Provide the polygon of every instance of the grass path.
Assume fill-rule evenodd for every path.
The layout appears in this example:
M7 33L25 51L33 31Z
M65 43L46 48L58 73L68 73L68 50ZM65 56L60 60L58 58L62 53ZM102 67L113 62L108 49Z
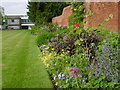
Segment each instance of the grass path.
M2 70L3 68L2 77L2 87L5 88L52 88L52 84L46 71L44 67L44 66L40 60L39 56L38 58L39 50L35 43L35 36L30 34L30 32L28 31L22 30L24 31L18 31L12 30L10 31L3 31L2 36L3 34L2 53Z
M0 30L0 90L2 87L2 30Z

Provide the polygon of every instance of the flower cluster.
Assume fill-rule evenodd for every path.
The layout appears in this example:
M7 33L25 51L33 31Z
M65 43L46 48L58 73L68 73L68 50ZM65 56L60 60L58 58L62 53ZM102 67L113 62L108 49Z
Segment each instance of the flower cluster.
M49 67L50 65L50 63L48 63L49 61L50 60L56 56L56 54L55 53L51 53L48 51L42 51L41 54L38 55L41 57L41 60L46 67Z
M81 25L79 24L74 24L74 28L79 27ZM78 30L72 30L73 34L74 33Z
M42 45L38 48L43 49L47 48L46 47L46 45Z
M59 43L58 42L54 42L52 43L48 43L48 45L55 46Z
M45 29L51 29L48 27L44 27L40 28L44 30Z
M51 38L51 42L52 41L58 40L58 37L54 37L56 38Z
M67 25L60 25L62 24L58 25L58 27L63 28L67 27Z
M80 70L80 69L76 67L70 69L70 74L69 72L70 76L78 76L83 77L79 74Z
M93 88L110 87L114 87L118 85L118 76L119 78L118 71L118 67L117 63L118 55L116 46L117 42L116 38L112 37L114 40L106 37L102 42L101 38L99 41L98 38L99 34L97 32L97 30L93 30L89 31L85 30L81 30L79 33L78 31L80 24L74 24L74 30L72 30L72 34L70 30L72 29L70 28L67 32L67 30L63 32L60 31L61 33L55 32L48 40L49 41L48 45L41 45L40 48L43 49L44 49L39 56L41 56L41 59L43 63L46 67L51 78L53 82L55 87L60 88L86 88L88 87ZM112 43L110 42L115 41Z

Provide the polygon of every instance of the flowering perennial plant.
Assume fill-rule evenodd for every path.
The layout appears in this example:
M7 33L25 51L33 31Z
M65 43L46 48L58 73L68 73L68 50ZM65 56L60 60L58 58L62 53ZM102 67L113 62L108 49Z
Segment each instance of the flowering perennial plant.
M73 33L77 31L78 30L72 30Z
M110 33L109 31L107 36L104 32L104 34L102 34L102 31L96 30L97 29L91 30L89 28L89 31L85 30L80 30L80 32L78 32L79 30L72 31L77 33L72 34L70 30L69 30L66 32L55 33L52 37L47 40L49 41L48 45L42 45L41 44L40 49L43 49L40 54L41 60L46 67L47 71L48 71L50 76L53 83L56 88L70 88L68 89L75 88L95 88L110 87L108 88L120 87L119 78L118 80L119 77L118 72L119 74L118 64L118 60L117 62L118 56L118 48L116 48L118 43L117 41L118 35L113 34L109 35ZM99 38L101 34L105 36L104 38ZM74 26L77 27L79 27L79 25Z
M74 24L74 27L79 27L81 25L79 24Z

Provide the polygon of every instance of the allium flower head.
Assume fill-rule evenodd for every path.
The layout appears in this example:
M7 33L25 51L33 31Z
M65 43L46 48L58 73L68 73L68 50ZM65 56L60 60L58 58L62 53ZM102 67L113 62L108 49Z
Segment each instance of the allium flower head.
M69 37L65 36L64 35L63 40L68 40L68 38Z
M76 67L70 69L70 74L69 72L70 76L78 76L80 71L80 69Z

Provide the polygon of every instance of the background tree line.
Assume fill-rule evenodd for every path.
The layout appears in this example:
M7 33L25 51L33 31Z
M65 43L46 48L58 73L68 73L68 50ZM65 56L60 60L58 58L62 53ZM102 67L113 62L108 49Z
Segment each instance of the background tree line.
M27 12L28 15L30 20L36 24L36 25L43 24L51 22L53 17L61 15L62 13L63 8L69 5L69 3L63 2L29 2L28 5L29 12Z

